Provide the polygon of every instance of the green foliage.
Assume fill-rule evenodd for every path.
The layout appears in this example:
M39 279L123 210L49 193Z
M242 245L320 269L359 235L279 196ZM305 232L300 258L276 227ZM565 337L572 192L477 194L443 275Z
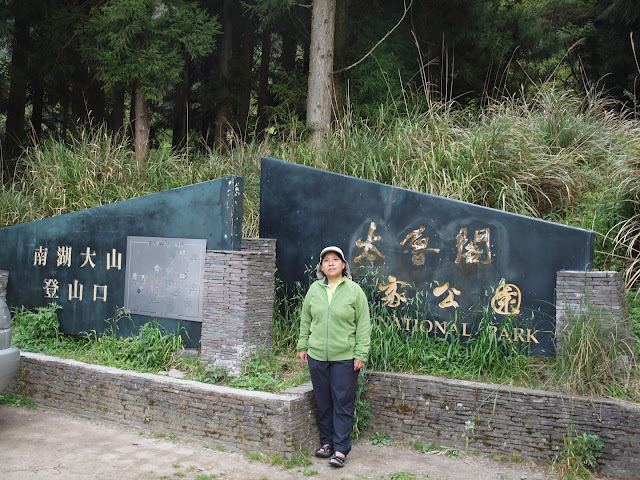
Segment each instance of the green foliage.
M229 379L227 383L228 386L250 390L271 391L275 391L276 387L280 382L279 376L281 367L276 357L268 352L262 351L253 354L238 377Z
M132 370L156 372L162 370L168 370L178 365L187 365L188 361L181 359L179 355L183 349L183 339L178 335L170 334L155 319L141 326L138 333L131 337L118 337L118 323L124 320L131 320L129 313L123 309L119 309L113 319L108 320L109 327L102 334L92 331L83 338L74 337L61 333L57 310L62 307L54 303L30 310L22 307L13 311L13 343L22 350L71 358L82 361Z
M507 317L497 323L487 312L477 328L477 333L464 342L454 322L449 322L445 336L434 335L418 329L407 331L402 324L398 325L393 317L380 305L372 304L374 322L372 328L371 351L367 367L373 370L410 372L415 373L505 383L517 382L526 384L530 382L533 372L528 358L516 342L512 341L515 333L511 319Z
M274 354L291 357L295 355L299 332L299 317L302 304L307 287L303 287L300 283L296 283L292 289L288 289L284 283L276 275L275 284L273 318L273 334Z
M372 414L370 408L370 402L366 398L366 393L368 390L367 384L368 380L368 374L366 369L362 369L359 374L358 378L354 408L354 424L352 429L351 436L356 439L361 437L370 421Z
M400 472L395 472L388 475L381 476L376 478L376 480L426 480L430 477L419 477L414 474L404 471L398 471Z
M554 458L554 467L562 473L567 478L574 478L574 476L584 479L590 479L590 473L597 465L598 459L602 453L603 444L597 435L584 433L573 437L571 431L563 436L564 449Z
M284 459L281 453L275 452L268 456L258 452L251 452L245 451L244 454L249 460L255 460L260 461L266 463L270 465L279 465L284 463Z
M385 434L378 432L374 432L371 436L368 442L374 445L383 446L389 445L391 442L391 437L389 434Z
M313 463L308 459L309 453L307 449L303 448L299 453L284 461L283 466L284 469L289 469L297 467L307 467L312 465Z
M271 392L278 392L299 384L309 381L308 371L298 362L294 361L294 363L289 362L285 363L271 351L260 350L253 353L239 376L227 379L226 384L230 387Z
M287 14L289 9L298 3L294 0L255 0L252 2L242 2L245 9L246 9L258 18L261 24L265 25L275 21Z
M567 323L560 337L562 349L557 355L556 361L548 366L552 370L549 374L557 388L568 393L597 396L608 395L616 391L632 389L633 381L638 371L636 352L633 339L623 337L611 319L603 316L592 310L588 311L583 308L581 311L569 314Z
M140 93L147 98L160 100L169 85L178 81L185 64L185 54L197 59L210 52L214 36L220 32L218 20L210 18L206 12L193 3L179 0L160 2L156 0L111 0L92 10L88 22L79 29L84 36L91 39L84 44L82 51L85 61L96 65L101 74L101 79L107 90L119 85L132 85L140 89Z
M25 407L28 409L37 409L36 404L31 400L23 395L17 395L5 393L0 392L0 404L17 407Z
M111 366L133 370L154 372L171 369L178 363L178 356L182 351L184 347L183 341L180 335L170 333L154 319L140 326L138 333L130 337L119 337L117 332L119 323L123 321L132 321L129 312L125 309L118 309L113 318L108 320L109 327L102 334L92 331L86 335L88 342L88 355L100 359L100 363Z
M30 310L23 307L17 309L13 309L13 343L21 349L39 349L48 345L55 345L59 343L61 339L61 333L59 329L59 320L57 315L57 311L62 308L57 303L52 303L46 306L40 307Z

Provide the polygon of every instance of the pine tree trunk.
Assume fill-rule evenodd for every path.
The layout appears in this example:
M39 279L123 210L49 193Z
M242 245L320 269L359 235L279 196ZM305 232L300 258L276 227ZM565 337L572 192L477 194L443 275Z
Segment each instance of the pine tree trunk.
M136 130L135 126L136 122L136 106L137 90L135 87L131 90L130 97L130 101L129 124L129 129L135 143Z
M288 73L292 73L296 65L295 63L296 59L296 51L298 43L294 34L290 30L281 32L282 40L282 47L280 61L282 70Z
M309 67L309 74L307 108L307 125L312 128L311 141L315 143L322 139L331 122L332 106L332 75L333 65L335 9L336 0L313 0L311 35Z
M89 123L91 127L101 127L105 120L106 96L97 79L93 78L89 78L89 82L87 86L87 100Z
M22 150L25 138L24 132L25 128L25 112L27 88L29 54L28 50L29 40L29 20L23 4L19 0L16 4L15 21L15 43L13 44L10 71L10 82L8 100L5 137L2 154L3 158L3 176L5 183L13 178L18 157Z
M242 39L241 60L241 72L238 87L238 105L237 118L242 137L246 138L248 128L252 86L252 74L254 61L256 20L251 16L244 19L244 26Z
M119 131L122 129L124 123L125 101L125 92L123 86L119 86L114 89L113 94L113 104L111 116L111 123L110 127L113 133L123 133Z
M230 76L230 67L233 54L233 0L224 0L222 21L223 27L223 31L220 49L219 65L220 71L220 102L218 106L214 127L214 141L217 148L219 149L224 147L226 143L227 132L230 126L229 117L229 99L231 90L230 85L231 80Z
M261 139L265 139L265 130L267 123L265 108L267 104L269 95L269 82L270 68L271 46L271 24L265 25L262 35L261 52L261 61L259 71L259 83L257 101L257 111L256 134L257 138Z
M188 102L189 80L189 63L188 58L185 58L185 63L180 82L176 85L176 89L174 98L173 117L172 149L176 151L186 146L188 131Z
M138 163L147 161L149 153L149 136L150 124L148 112L148 101L146 97L137 94L135 101L135 146L136 160Z
M42 135L43 112L44 98L44 92L41 79L42 77L39 68L35 68L33 73L34 77L32 79L32 106L31 123L33 139L34 143L39 143L41 139Z
M350 0L344 0L336 3L335 27L334 40L334 69L337 70L341 67L346 65L345 62L349 47L348 38L349 40L349 8ZM337 111L344 109L346 105L347 93L345 81L347 77L346 73L333 75L334 100Z

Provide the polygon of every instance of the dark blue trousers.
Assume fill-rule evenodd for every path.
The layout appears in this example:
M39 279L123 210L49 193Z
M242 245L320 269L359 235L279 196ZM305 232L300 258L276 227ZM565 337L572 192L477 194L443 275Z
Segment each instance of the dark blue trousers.
M317 408L317 421L320 432L321 445L329 444L334 450L347 455L351 449L351 433L354 422L354 411L357 382L359 371L354 371L353 359L342 361L318 361L308 356L308 362Z

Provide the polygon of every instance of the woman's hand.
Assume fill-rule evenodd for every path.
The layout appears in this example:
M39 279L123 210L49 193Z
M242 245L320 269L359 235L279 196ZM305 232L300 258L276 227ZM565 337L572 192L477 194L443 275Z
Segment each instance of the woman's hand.
M308 361L308 356L307 351L299 351L297 354L298 358L300 359L302 363L307 363Z
M364 367L365 363L365 362L356 358L354 358L354 371L357 371Z

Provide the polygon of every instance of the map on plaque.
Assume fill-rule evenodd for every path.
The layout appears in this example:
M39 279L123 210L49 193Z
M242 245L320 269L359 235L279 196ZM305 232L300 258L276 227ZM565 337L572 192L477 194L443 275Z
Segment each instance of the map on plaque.
M130 311L137 314L195 321L202 321L202 283L206 245L206 239L194 239L127 236L127 260L125 280L125 297L124 306Z

